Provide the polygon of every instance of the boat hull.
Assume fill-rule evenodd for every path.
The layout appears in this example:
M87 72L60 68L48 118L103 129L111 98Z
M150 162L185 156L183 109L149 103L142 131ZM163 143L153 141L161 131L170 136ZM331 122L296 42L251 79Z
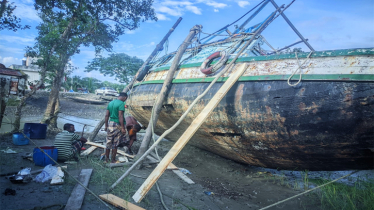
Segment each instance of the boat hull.
M238 82L227 94L193 137L190 141L191 144L236 161L253 165L272 168L291 169L325 170L370 169L374 166L373 158L374 124L374 83L368 82L315 82L305 81L296 88L288 86L285 81L268 81L264 82ZM173 84L156 126L155 133L160 135L174 124L197 96L207 88L208 83ZM138 103L131 103L131 113L143 124L147 125L152 111L152 100L160 91L163 84L149 84L135 87L131 100ZM223 83L216 83L203 99L201 99L184 121L170 134L165 138L176 141Z
M252 58L244 58L232 69L226 72L223 76L195 106L181 124L170 134L166 138L174 141L178 140L194 119L208 103L232 72L236 71L240 63L247 62L249 67L239 80L229 91L194 135L189 143L227 158L247 164L264 167L295 170L327 170L374 169L374 49L355 49L348 50L315 52L313 59L308 59L306 53L296 58L292 55L267 56ZM185 64L177 71L157 122L155 133L159 135L176 123L196 97L206 90L213 78L200 73L198 64ZM166 67L153 70L142 82L135 85L127 103L133 116L144 125L148 125L154 103L161 90L162 84L168 72ZM287 79L298 67L298 62L304 66L301 82L295 86L288 85ZM295 84L299 78L297 74L291 83Z

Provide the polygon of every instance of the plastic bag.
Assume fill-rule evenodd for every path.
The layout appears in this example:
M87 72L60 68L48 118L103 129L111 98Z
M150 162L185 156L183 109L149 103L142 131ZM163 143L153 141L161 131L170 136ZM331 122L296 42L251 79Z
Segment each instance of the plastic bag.
M184 168L179 168L180 171L184 174L192 174L190 171Z
M57 167L53 166L50 164L46 166L40 174L35 177L35 181L37 182L41 182L43 183L51 179L55 175L57 171Z
M18 175L30 175L31 169L32 168L26 168L22 169L22 170L18 172Z

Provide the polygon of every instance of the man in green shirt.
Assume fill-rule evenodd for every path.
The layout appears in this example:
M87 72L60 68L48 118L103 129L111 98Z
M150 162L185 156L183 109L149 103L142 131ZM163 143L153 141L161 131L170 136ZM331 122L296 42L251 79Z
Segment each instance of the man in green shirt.
M118 99L112 101L108 104L105 117L105 131L107 131L107 138L106 149L105 154L106 162L109 162L109 158L110 150L112 150L111 160L112 164L116 162L115 158L117 153L117 149L120 144L125 141L128 141L128 136L125 128L126 122L124 119L125 106L125 102L127 99L127 93L121 92L118 97Z

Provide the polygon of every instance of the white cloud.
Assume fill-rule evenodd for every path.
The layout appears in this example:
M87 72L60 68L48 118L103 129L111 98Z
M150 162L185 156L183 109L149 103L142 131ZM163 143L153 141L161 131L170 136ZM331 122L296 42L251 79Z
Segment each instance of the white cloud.
M22 48L14 48L7 46L0 45L0 53L3 54L9 55L20 54L23 56L23 55L25 52L26 51Z
M228 6L227 4L215 2L216 1L209 1L205 2L206 5L211 6L215 8L224 8Z
M214 12L219 12L219 10L218 9L214 9Z
M171 20L165 16L165 15L160 13L156 13L156 15L159 21L160 20Z
M186 9L194 13L195 14L201 15L202 13L201 14L201 9L197 8L199 7L193 6L186 6Z
M194 4L188 1L165 1L161 3L164 5L171 6L184 6L190 5Z
M15 2L16 10L15 8L14 13L17 17L23 19L21 20L25 20L41 22L41 20L38 16L36 11L33 5L33 1L23 1L21 2Z
M170 8L165 6L162 6L155 9L157 10L155 11L165 13L170 15L173 16L181 16L182 14L177 8L171 9Z
M248 5L249 5L251 4L247 1L239 1L237 2L239 6L243 8L247 6Z
M20 42L25 43L33 43L35 41L34 38L35 37L21 37L5 35L2 35L0 38L0 40L3 40L7 42L13 43L17 43L19 44Z
M170 16L183 16L185 12L191 12L197 15L201 15L202 14L202 10L201 8L197 6L197 4L204 3L206 3L198 0L196 1L178 1L169 0L165 1L155 1L154 6L156 13L157 18L158 16L158 20L169 20L171 19L167 17Z
M12 57L1 57L0 55L0 63L4 64L7 68L8 67L13 64L21 65L22 63L22 59L20 59Z

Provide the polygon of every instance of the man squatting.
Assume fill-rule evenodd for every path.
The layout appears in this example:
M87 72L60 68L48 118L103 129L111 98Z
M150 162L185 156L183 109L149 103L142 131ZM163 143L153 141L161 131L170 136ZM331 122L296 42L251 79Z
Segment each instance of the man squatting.
M73 124L67 123L63 125L64 130L56 135L54 145L57 148L58 152L58 160L61 161L66 161L73 158L77 161L78 161L78 157L81 151L83 146L87 141L87 139L78 135L78 134L73 133L75 132L75 128Z

